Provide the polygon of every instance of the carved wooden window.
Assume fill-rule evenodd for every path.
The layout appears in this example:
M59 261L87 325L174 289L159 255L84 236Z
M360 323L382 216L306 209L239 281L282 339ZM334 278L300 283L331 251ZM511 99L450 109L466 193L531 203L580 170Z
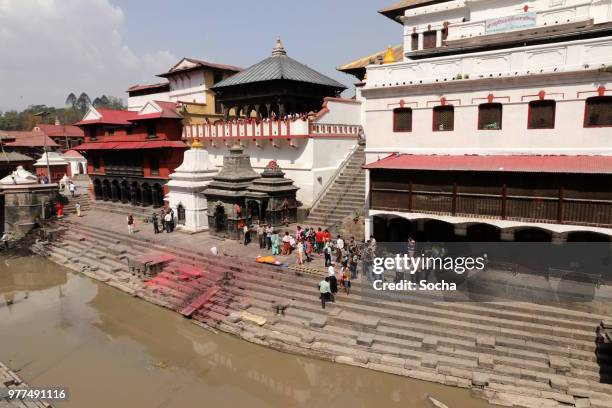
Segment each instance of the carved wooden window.
M146 124L146 130L148 139L149 138L155 138L157 135L157 128L155 123L152 123L150 122Z
M411 50L414 51L418 50L418 35L417 33L413 33L411 36Z
M502 110L503 112L502 104L498 103L487 103L479 105L478 125L478 129L483 130L502 130Z
M434 107L433 112L433 131L452 131L454 128L454 107L450 105L440 106Z
M584 127L603 127L612 126L612 96L602 96L589 98L586 101Z
M393 110L393 128L394 132L412 132L412 108L398 108Z
M436 38L437 34L436 31L427 31L423 33L423 48L426 49L436 48Z
M555 125L555 116L556 104L554 100L540 100L536 101L529 102L528 125L528 129L554 129Z
M149 159L149 163L150 171L151 175L159 175L159 169L160 167L159 162L159 158L155 156L150 156Z
M100 169L100 157L96 156L95 155L92 159L94 172L95 171L99 171Z

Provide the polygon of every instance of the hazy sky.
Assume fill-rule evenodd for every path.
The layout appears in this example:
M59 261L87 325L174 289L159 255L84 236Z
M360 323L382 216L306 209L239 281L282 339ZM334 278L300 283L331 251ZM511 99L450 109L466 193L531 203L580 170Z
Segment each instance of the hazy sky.
M247 67L269 56L276 36L281 36L288 55L347 85L352 85L354 78L335 71L337 66L402 41L402 26L376 13L396 0L248 0L219 1L198 0L0 0L0 110L20 109L32 104L63 106L67 93L87 92L92 98L104 94L127 98L125 91L132 84L157 82L162 79L154 76L165 71L184 56Z

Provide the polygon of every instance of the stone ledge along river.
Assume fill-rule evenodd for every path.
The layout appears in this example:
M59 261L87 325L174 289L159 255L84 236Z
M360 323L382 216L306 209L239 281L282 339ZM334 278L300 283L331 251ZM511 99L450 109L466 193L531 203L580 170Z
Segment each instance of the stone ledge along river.
M430 396L452 408L477 408L489 406L485 401L471 397L469 391L324 361L281 353L240 340L225 334L216 334L199 327L175 313L135 298L36 256L0 253L0 359L32 387L66 387L69 392L69 401L51 401L54 407L99 408L116 407L120 408L265 407L429 407L433 407Z

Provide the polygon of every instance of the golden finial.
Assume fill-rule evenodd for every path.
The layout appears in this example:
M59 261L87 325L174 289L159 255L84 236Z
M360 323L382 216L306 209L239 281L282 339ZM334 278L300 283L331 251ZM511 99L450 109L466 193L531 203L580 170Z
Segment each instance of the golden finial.
M203 147L204 146L200 143L199 138L195 137L193 141L192 140L191 147L193 149L199 149Z
M395 55L394 51L393 51L392 47L389 46L384 56L383 63L385 64L392 63L396 62Z

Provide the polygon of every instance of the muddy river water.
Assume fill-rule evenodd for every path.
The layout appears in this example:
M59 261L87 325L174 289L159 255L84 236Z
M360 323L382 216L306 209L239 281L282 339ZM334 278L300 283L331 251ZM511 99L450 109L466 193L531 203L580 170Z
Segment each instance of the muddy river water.
M488 406L484 401L472 398L467 390L448 387L353 367L277 352L222 334L215 334L197 326L176 314L125 294L35 256L2 254L0 258L0 360L15 370L26 382L35 387L67 387L70 397L69 401L53 403L58 407L98 408L107 407L152 408L233 407L378 407L433 407L428 394L452 408L476 408Z

